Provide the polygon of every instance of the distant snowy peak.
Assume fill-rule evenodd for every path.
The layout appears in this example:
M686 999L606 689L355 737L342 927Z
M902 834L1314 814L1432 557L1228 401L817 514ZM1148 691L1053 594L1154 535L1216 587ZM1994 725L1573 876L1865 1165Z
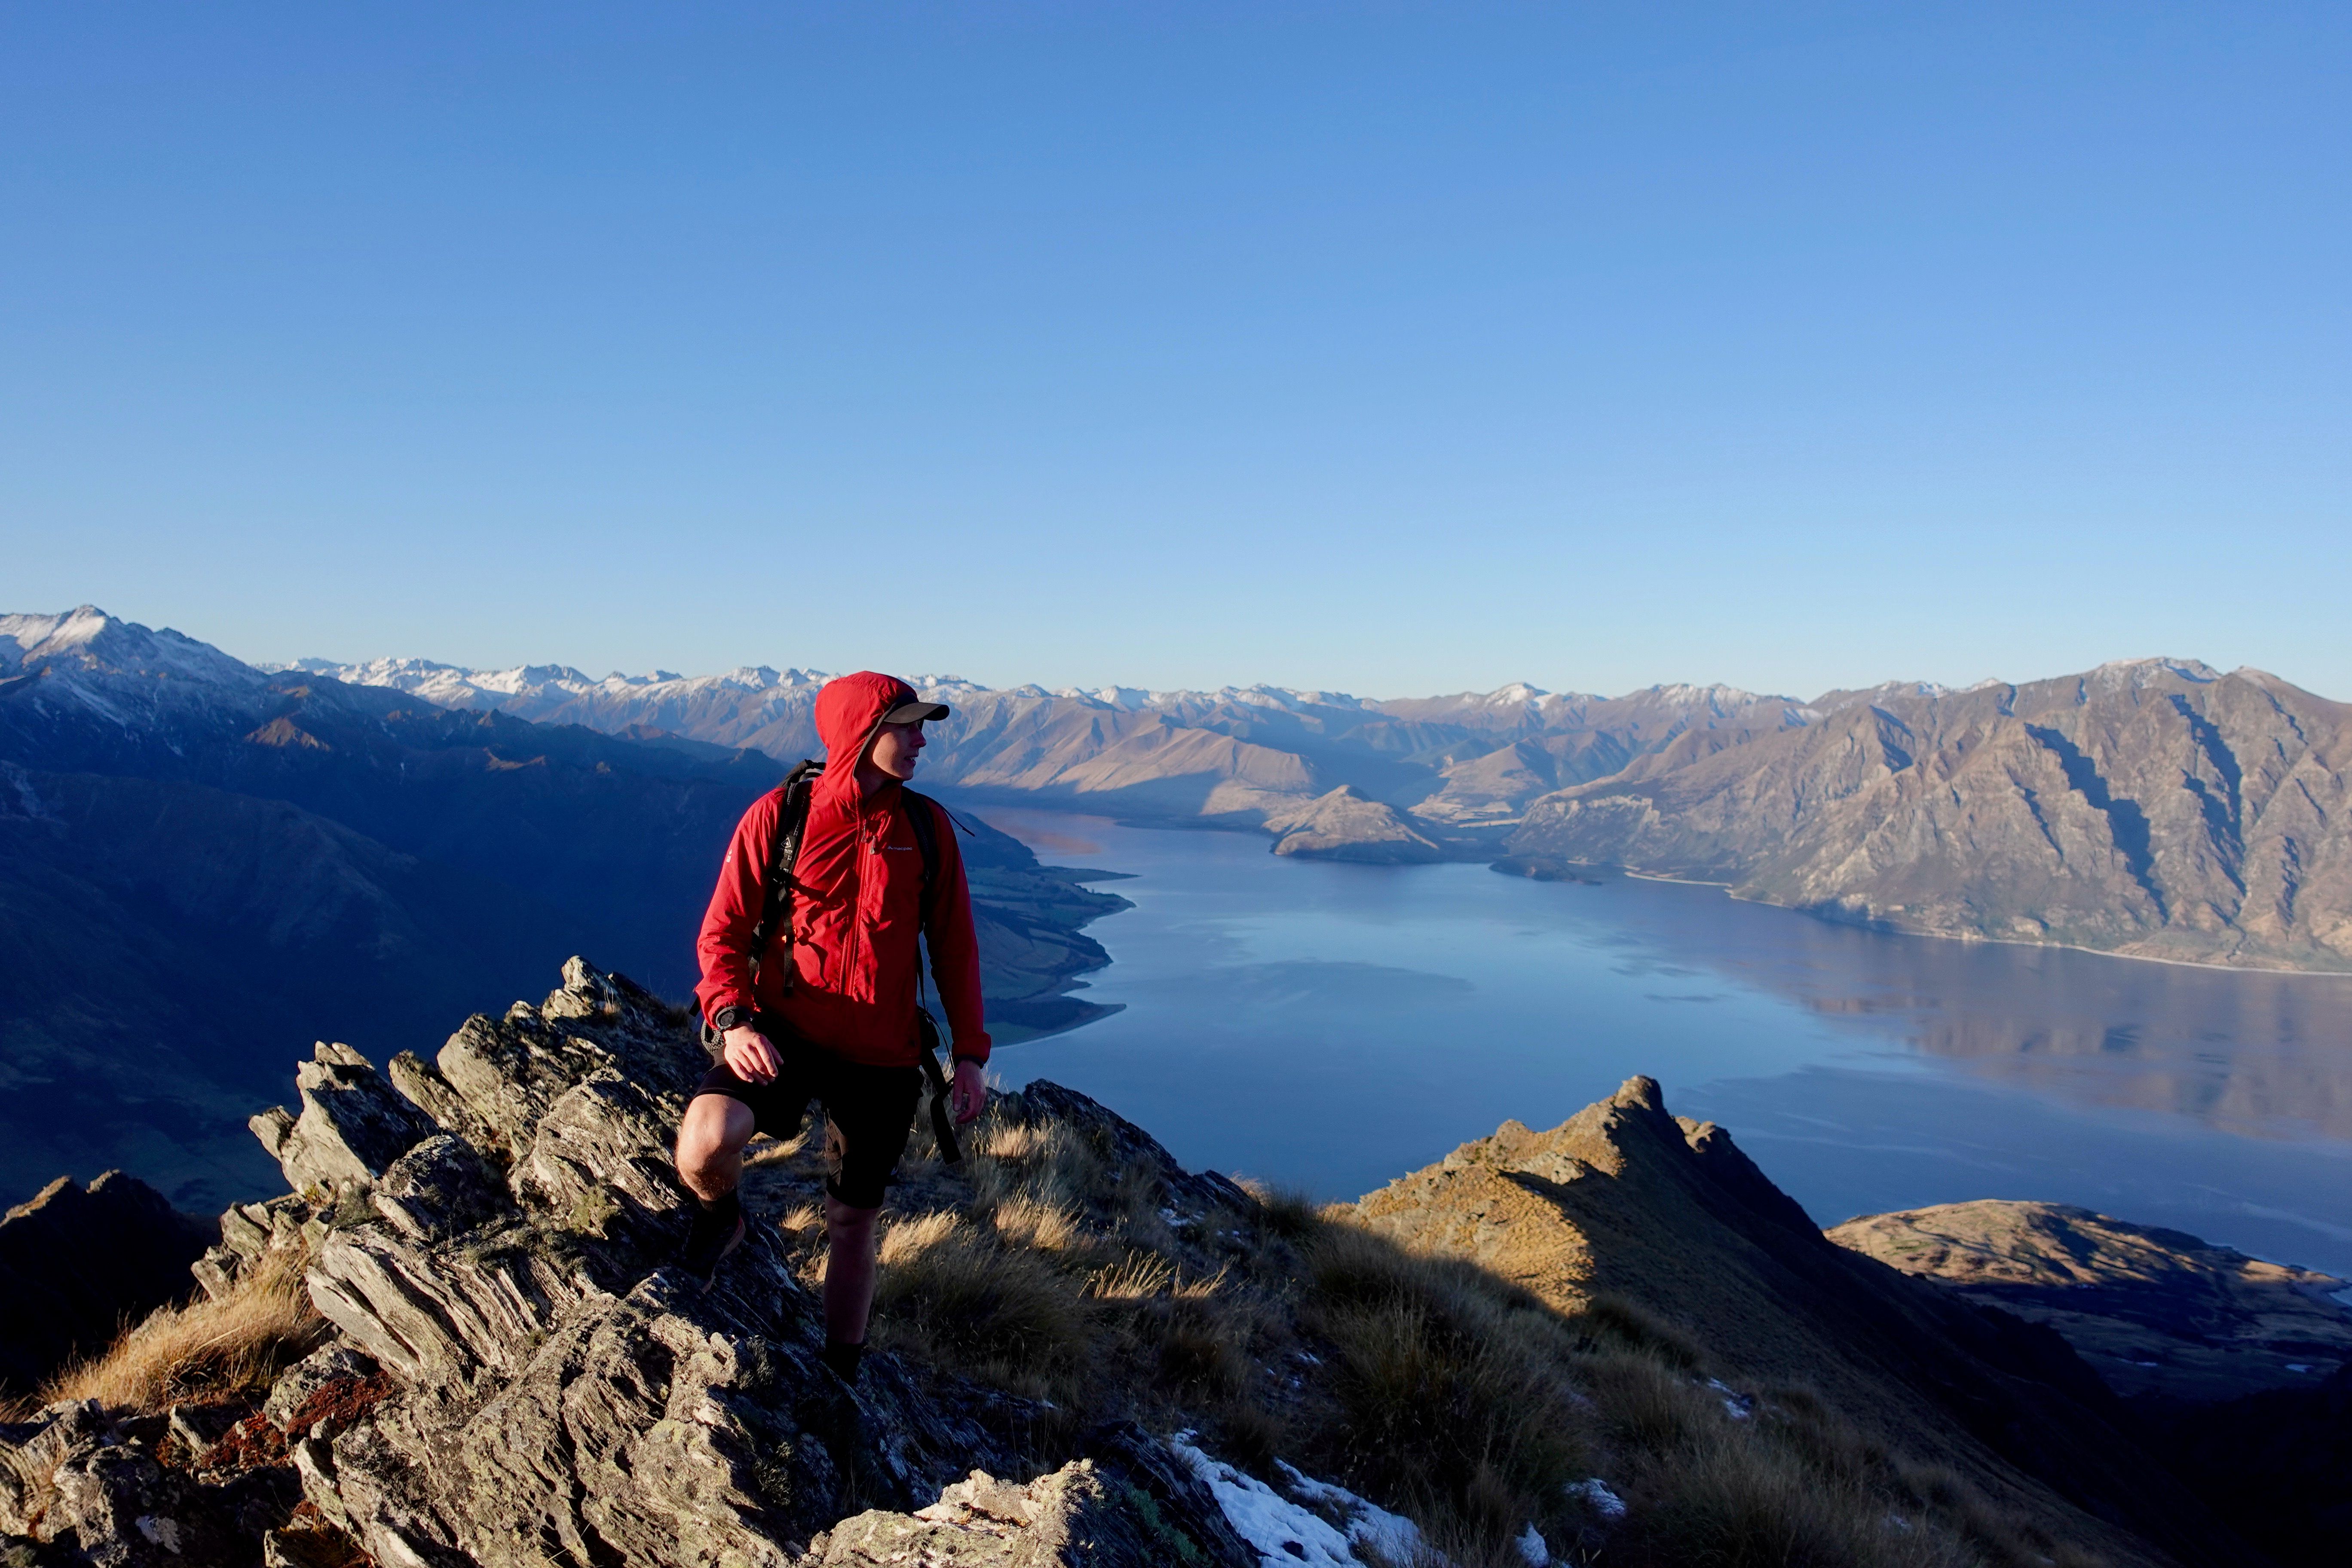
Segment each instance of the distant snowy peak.
M2076 683L2084 694L2143 689L2174 681L2203 686L2224 678L2221 672L2200 660L2159 658L2109 661L2082 674L2051 679ZM1990 678L1961 687L1924 680L1895 680L1865 689L1834 690L1814 699L1810 708L1822 713L1851 706L1919 699L1931 700L1964 697L1984 690L2011 689L2013 683L1996 678Z
M688 677L663 669L637 675L614 672L599 679L568 665L526 665L500 670L482 670L416 658L383 658L354 664L309 658L270 668L320 674L352 684L396 689L444 707L513 710L545 707L578 698L688 698L709 690L811 694L835 677L826 672L744 666L718 675Z
M1722 684L1698 685L1675 683L1653 686L1625 694L1620 700L1644 700L1662 706L1708 710L1717 713L1727 713L1762 702L1791 702L1789 699L1762 695Z
M1095 688L1069 687L1050 689L1032 684L997 693L1083 702L1126 711L1154 710L1165 711L1203 710L1225 705L1302 712L1317 709L1366 710L1372 705L1349 694L1262 685L1221 688L1213 690L1139 689L1113 686ZM990 689L971 685L967 689L977 695Z
M121 678L177 681L248 690L266 682L262 673L212 647L170 628L156 630L119 619L90 605L57 615L22 614L0 616L0 673L16 674L46 668Z

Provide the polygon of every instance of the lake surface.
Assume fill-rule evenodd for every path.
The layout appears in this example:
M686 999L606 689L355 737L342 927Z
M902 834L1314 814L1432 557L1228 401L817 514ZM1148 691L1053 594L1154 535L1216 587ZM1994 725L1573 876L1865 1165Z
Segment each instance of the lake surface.
M2352 1278L2352 977L2251 973L2152 963L2062 950L1884 935L1730 899L1718 889L1618 877L1596 885L1525 881L1475 865L1363 867L1276 858L1255 835L1129 828L1088 816L987 808L981 814L1052 862L1132 873L1102 885L1138 905L1087 928L1114 957L1086 994L1125 1010L1072 1033L1004 1048L993 1065L1011 1086L1045 1076L1095 1096L1159 1136L1183 1162L1352 1198L1511 1120L1549 1128L1637 1073L1657 1079L1675 1113L1716 1121L1818 1220L1986 1196L2069 1202Z

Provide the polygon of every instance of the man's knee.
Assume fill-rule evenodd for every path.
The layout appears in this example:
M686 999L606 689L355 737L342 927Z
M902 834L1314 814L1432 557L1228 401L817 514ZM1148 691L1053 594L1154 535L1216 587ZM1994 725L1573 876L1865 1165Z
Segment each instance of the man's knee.
M876 1230L880 1207L856 1207L828 1194L824 1206L829 1233L845 1240L869 1236Z
M681 1171L696 1171L733 1158L748 1144L757 1128L751 1109L729 1096L703 1093L691 1100L678 1129L676 1160Z

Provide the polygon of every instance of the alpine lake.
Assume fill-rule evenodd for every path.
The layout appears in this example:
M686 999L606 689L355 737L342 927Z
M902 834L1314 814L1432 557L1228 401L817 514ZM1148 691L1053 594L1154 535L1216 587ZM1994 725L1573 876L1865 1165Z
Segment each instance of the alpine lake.
M1513 1120L1549 1128L1638 1073L1659 1079L1674 1113L1717 1121L1818 1221L1981 1197L2065 1202L2352 1279L2352 977L2164 964L2053 948L1890 935L1728 898L1720 889L1601 874L1587 881L1536 882L1467 863L1383 868L1275 857L1256 835L1129 827L1098 817L982 806L979 813L1052 863L1126 874L1095 883L1136 905L1087 928L1114 960L1081 995L1121 1010L1071 1032L1002 1048L992 1066L1008 1088L1046 1077L1092 1095L1157 1135L1182 1161L1339 1199L1360 1195Z

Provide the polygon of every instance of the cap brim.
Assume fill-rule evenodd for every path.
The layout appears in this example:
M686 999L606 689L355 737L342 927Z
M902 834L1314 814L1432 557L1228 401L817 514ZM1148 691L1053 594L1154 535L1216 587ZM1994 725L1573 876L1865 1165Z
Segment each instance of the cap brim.
M881 722L891 724L904 724L947 718L951 710L948 705L934 702L916 701L902 704L886 712L882 717Z

